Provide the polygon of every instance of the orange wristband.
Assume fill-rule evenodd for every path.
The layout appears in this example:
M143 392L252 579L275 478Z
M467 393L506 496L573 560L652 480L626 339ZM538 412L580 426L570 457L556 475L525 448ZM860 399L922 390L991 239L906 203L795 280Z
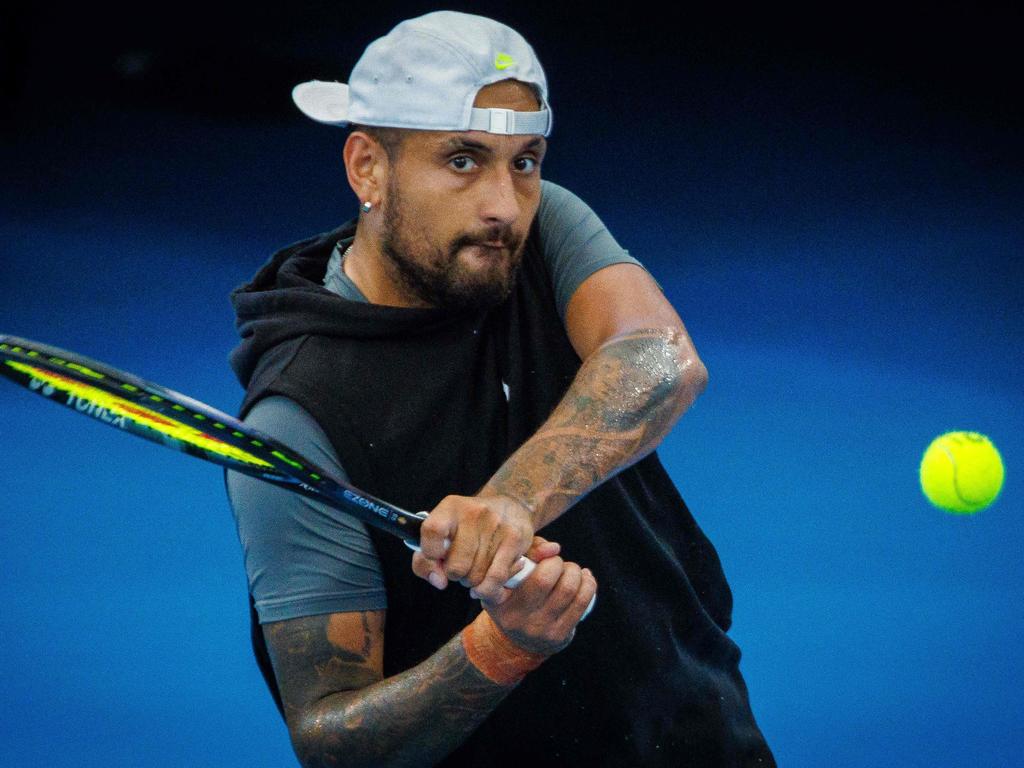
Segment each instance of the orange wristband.
M512 685L522 680L527 673L537 668L548 656L526 651L513 643L495 624L488 613L484 611L470 624L464 628L461 634L463 645L470 662L491 681L504 686Z

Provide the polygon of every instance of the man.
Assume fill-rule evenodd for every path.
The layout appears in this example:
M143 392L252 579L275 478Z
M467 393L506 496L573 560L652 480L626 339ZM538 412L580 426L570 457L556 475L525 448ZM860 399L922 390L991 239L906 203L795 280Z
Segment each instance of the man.
M367 48L347 84L314 82L299 85L292 96L302 111L323 123L354 126L343 151L348 182L361 203L358 220L284 249L233 296L243 341L231 360L246 390L243 416L367 491L409 509L430 509L413 562L403 544L304 499L229 472L228 487L243 544L254 609L254 643L303 765L677 765L774 765L750 710L736 645L727 637L732 599L714 549L699 530L652 450L705 386L706 373L678 316L647 272L615 243L595 215L574 195L539 178L552 118L544 73L528 43L505 25L478 16L440 11L404 22ZM537 567L515 590L505 586L525 554ZM597 590L596 571L604 584L592 615L580 623Z

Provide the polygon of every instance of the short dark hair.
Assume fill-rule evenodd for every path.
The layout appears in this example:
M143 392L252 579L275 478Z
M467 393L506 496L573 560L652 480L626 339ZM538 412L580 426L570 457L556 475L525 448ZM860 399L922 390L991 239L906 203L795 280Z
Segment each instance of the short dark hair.
M408 129L403 129L390 127L372 126L353 124L351 130L365 133L382 146L389 161L394 163L399 156L405 139L408 133Z

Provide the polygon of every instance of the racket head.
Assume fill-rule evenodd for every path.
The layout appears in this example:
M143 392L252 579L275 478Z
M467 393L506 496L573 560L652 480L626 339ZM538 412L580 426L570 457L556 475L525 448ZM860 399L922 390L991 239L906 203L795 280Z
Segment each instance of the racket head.
M321 501L407 540L418 541L421 518L330 477L325 471L279 441L202 402L109 365L60 348L16 336L0 335L0 374L24 388L65 407L155 443L243 473Z

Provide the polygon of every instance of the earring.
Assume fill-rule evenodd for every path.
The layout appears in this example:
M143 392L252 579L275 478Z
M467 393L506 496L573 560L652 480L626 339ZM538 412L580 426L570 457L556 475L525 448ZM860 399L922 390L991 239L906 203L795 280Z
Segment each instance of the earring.
M372 208L372 203L368 201L362 203L361 208L362 213L369 213Z

